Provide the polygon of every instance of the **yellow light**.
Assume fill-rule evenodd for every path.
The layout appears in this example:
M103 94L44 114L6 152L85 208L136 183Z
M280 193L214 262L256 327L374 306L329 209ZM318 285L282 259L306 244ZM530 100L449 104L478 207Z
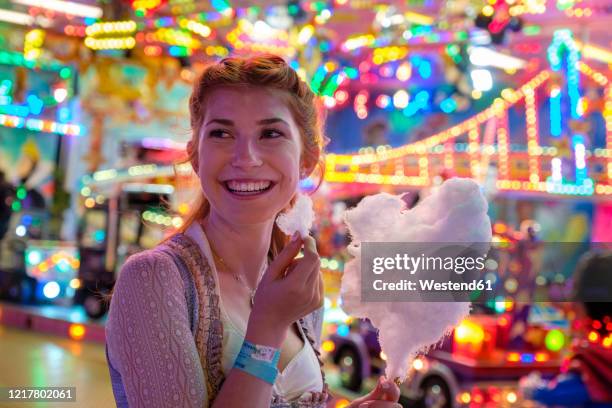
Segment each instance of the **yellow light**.
M548 360L548 354L543 352L537 352L535 355L535 361L540 362L544 362Z
M482 14L487 17L489 17L493 15L494 13L494 9L492 6L488 5L486 5L482 10Z
M506 395L506 400L510 403L515 403L517 400L517 395L515 392L511 391Z
M472 98L476 100L480 99L482 96L482 92L478 90L473 90L471 93Z
M69 284L72 288L76 289L80 288L81 284L80 279L76 278L72 278L74 279L71 279Z
M414 369L418 371L423 369L424 365L424 363L422 359L420 358L415 358L412 365Z
M351 402L345 399L339 399L335 404L335 408L343 408L347 407L350 403Z
M462 403L466 404L470 403L471 399L471 396L469 392L462 392L459 397L459 398Z
M85 206L88 208L93 208L95 205L95 200L92 198L90 197L85 200Z
M298 35L298 42L301 44L306 44L310 39L314 33L314 27L310 24L306 24L300 31Z
M479 344L484 340L484 331L482 327L476 323L472 321L468 320L463 320L460 324L455 330L454 334L454 338L457 343L466 344L464 343Z
M184 223L182 218L180 217L173 217L171 221L172 225L176 228L180 228L183 224Z
M91 25L86 28L86 32L87 36L93 37L102 34L118 34L120 33L127 34L131 33L135 31L137 27L136 21L127 20L129 21L120 21L110 22L96 23Z
M380 358L385 361L387 360L387 358L386 354L382 351L380 353Z
M86 330L85 326L81 324L71 324L69 327L69 336L74 340L80 340L85 336Z
M321 346L324 352L330 352L334 351L335 347L335 343L334 342L330 340L327 340L323 342Z
M512 352L508 354L507 359L508 362L516 362L520 361L520 354L516 352Z

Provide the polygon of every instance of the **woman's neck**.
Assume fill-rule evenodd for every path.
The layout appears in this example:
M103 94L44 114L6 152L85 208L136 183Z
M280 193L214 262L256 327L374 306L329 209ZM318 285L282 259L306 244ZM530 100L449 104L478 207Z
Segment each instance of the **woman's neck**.
M260 224L240 225L232 224L217 215L212 211L201 222L206 237L212 249L223 261L224 266L231 272L245 278L251 287L255 286L266 261L271 241L271 236L274 220Z

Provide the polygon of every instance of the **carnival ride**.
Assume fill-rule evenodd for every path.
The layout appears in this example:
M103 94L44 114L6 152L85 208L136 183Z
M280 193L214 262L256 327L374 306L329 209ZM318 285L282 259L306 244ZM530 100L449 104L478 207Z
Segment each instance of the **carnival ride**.
M558 30L548 50L551 68L541 72L517 89L505 88L491 106L472 117L446 130L409 144L395 148L384 146L365 148L361 154L330 154L326 156L325 181L338 184L338 195L361 194L377 191L382 185L401 191L407 188L421 188L431 186L435 177L448 170L458 176L474 178L483 182L492 171L497 191L551 194L558 196L584 196L602 199L612 194L612 81L603 73L597 71L581 60L571 31ZM580 94L580 80L599 88L601 95L598 106L605 121L605 146L595 147L587 136L591 129L585 115L597 103ZM508 124L509 110L524 109L526 123L524 135ZM550 110L550 125L540 123L540 112L547 104ZM511 140L525 140L527 145L511 144ZM551 146L543 145L545 140L552 140Z

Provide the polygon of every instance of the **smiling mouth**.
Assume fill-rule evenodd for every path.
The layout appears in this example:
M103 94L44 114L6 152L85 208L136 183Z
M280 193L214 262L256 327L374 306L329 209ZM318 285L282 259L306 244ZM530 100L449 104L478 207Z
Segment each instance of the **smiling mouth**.
M224 186L230 193L243 196L249 196L262 194L268 191L273 188L276 183L269 180L245 181L227 180L229 181L221 182Z

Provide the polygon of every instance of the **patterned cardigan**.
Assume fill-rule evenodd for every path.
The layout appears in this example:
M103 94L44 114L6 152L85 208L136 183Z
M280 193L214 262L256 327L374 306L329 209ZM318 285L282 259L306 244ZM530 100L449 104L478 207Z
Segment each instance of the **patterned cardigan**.
M225 379L221 369L222 337L223 332L214 277L207 260L195 241L186 235L180 234L154 248L131 256L122 268L115 286L106 327L106 353L114 396L118 407L209 407ZM323 307L299 320L301 329L313 346L321 366L320 349L323 312ZM324 407L326 402L288 402L274 395L270 405L274 408L287 407ZM324 394L328 395L323 370Z

